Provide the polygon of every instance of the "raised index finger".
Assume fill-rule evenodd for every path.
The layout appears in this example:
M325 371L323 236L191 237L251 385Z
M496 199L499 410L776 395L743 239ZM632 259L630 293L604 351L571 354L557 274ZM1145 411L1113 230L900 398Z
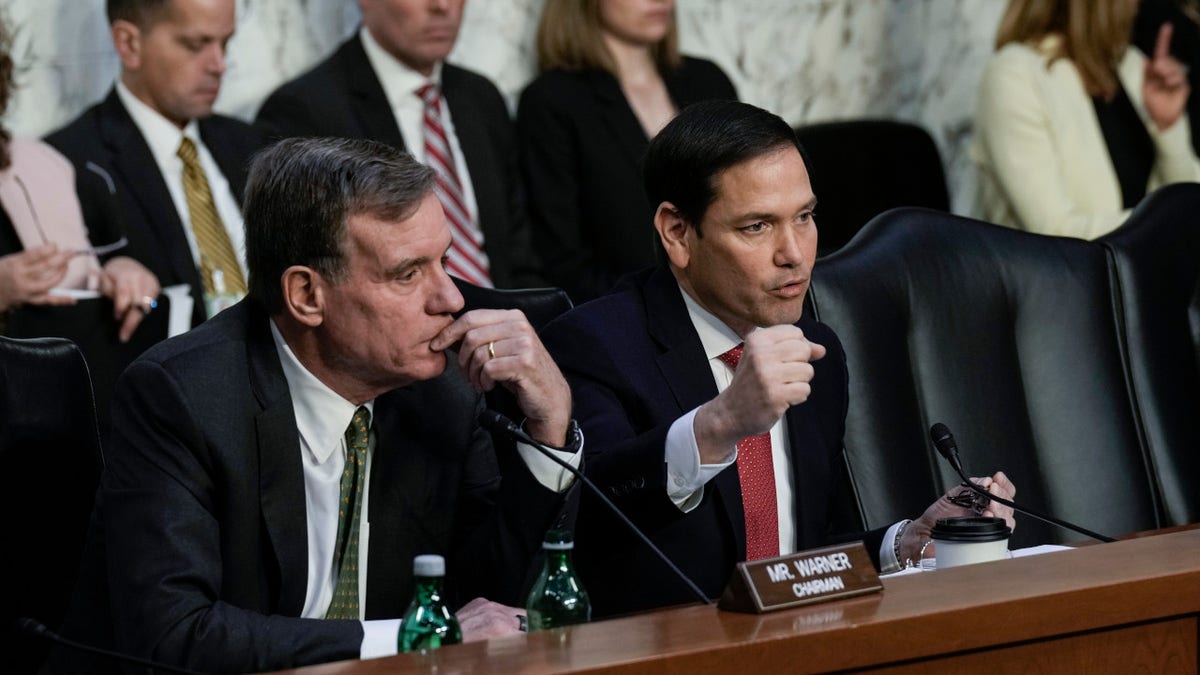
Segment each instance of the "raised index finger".
M1173 32L1173 25L1169 22L1164 22L1160 27L1157 38L1153 58L1157 61L1170 57L1170 44Z

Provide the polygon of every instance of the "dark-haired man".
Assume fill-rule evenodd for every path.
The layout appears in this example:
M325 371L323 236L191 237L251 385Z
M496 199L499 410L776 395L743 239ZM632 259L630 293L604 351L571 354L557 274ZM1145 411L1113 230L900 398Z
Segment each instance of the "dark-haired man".
M226 67L226 46L236 29L235 0L107 0L107 10L113 42L121 63L119 79L106 98L45 139L74 162L77 176L101 175L115 193L129 244L129 254L148 266L164 287L185 284L191 288L193 325L209 315L206 299L216 308L224 298L245 294L244 235L239 203L248 158L260 145L258 132L243 122L211 113ZM88 223L111 216L81 193L81 201Z
M816 251L815 199L799 144L790 126L776 115L743 103L716 100L687 107L652 140L643 164L647 194L657 206L654 222L668 262L629 279L609 295L579 307L547 326L542 337L572 386L579 421L588 438L587 472L709 597L719 597L737 561L767 558L828 543L835 534L855 531L841 447L847 404L847 363L835 334L801 313ZM694 596L608 514L585 498L580 511L576 557L597 614L613 614L691 601ZM861 535L874 562L888 569L917 553L936 518L968 513L943 496L918 519ZM1002 472L979 482L995 494L1011 496L1014 488ZM987 513L1012 519L1011 510L994 504Z
M325 60L306 73L276 89L263 104L255 121L268 137L315 136L366 138L385 142L405 150L438 171L438 192L455 238L447 265L452 274L474 284L509 288L542 284L519 191L514 128L506 105L495 85L482 75L446 62L458 36L465 0L357 0L362 14L362 27Z
M499 384L513 394L529 434L577 463L582 440L572 421L570 388L519 311L473 310L455 319L464 301L444 268L451 237L428 168L384 143L340 139L290 139L263 151L250 168L245 203L250 297L188 333L155 346L130 366L118 384L114 407L115 442L107 452L98 505L104 555L91 558L88 570L111 590L112 625L119 650L203 672L258 672L321 662L396 653L398 620L413 596L413 556L434 552L447 557L446 594L469 640L517 631L524 611L496 603L519 604L530 561L548 527L561 526L570 475L529 448L495 441L478 423L484 392ZM68 627L104 625L106 616L82 613Z

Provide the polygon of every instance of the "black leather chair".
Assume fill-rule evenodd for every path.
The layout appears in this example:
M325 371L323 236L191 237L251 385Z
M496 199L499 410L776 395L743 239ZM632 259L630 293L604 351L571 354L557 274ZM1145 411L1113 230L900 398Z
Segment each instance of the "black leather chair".
M0 338L0 463L5 473L5 487L0 492L0 511L4 520L5 554L8 582L3 593L3 656L5 672L32 673L47 653L48 645L15 633L13 625L16 617L30 617L56 628L62 620L74 587L102 464L96 413L88 367L75 343L59 338L26 339Z
M981 476L1001 468L1016 481L1018 503L1112 536L1158 527L1156 496L1146 469L1142 445L1128 391L1115 321L1105 251L1093 242L1034 235L930 210L908 208L892 210L871 221L849 245L816 263L811 292L816 316L837 332L845 347L851 379L845 449L869 526L917 515L958 478L933 450L927 431L934 422L946 423L956 436L968 474ZM1022 516L1012 546L1080 540L1080 535Z
M1136 408L1139 412L1153 476L1162 495L1165 525L1200 523L1200 304L1200 184L1169 185L1148 195L1122 227L1098 241L1108 250L1119 292L1121 324Z
M496 289L477 286L457 278L452 277L464 298L464 312L473 309L521 309L535 330L540 330L546 323L572 308L573 304L565 291L556 287L512 289Z
M807 165L818 201L817 220L819 231L818 254L825 255L843 246L873 217L891 208L905 206L925 207L945 211L949 209L949 196L945 174L937 146L928 132L922 126L902 121L878 119L861 119L811 124L795 128L807 156Z

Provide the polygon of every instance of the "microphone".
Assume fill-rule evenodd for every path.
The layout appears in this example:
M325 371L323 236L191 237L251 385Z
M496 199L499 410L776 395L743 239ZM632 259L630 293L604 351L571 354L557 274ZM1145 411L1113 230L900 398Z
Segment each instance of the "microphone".
M1007 506L1041 521L1071 530L1097 540L1107 543L1117 541L1114 538L1094 532L1084 528L1051 516L1045 515L1021 506L1004 498L994 495L980 487L968 478L963 470L956 443L950 431L946 425L940 422L932 425L930 429L930 435L936 449L941 456L947 460L963 480L963 486L982 496Z
M678 577L703 604L709 605L713 603L702 590L673 563L660 548L655 545L595 484L580 471L558 457L546 446L534 439L504 415L486 408L479 416L479 421L483 427L491 431L501 433L532 446L545 456L568 471L592 491L606 506L614 514Z
M112 660L135 664L155 670L177 673L184 675L201 675L197 672L144 659L79 643L62 637L37 620L25 617L15 619L15 625L18 630L26 634L85 652L99 655Z

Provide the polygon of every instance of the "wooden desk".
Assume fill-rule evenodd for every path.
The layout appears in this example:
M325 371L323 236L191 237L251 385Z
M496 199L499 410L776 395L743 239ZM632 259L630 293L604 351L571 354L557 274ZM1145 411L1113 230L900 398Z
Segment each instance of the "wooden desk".
M470 673L519 673L577 671L636 673L722 673L821 672L856 669L908 672L1197 673L1200 647L1200 528L1035 556L885 579L883 593L763 615L741 615L696 605L523 636L516 636L375 660L342 662L289 671L295 675L369 675L406 672Z

